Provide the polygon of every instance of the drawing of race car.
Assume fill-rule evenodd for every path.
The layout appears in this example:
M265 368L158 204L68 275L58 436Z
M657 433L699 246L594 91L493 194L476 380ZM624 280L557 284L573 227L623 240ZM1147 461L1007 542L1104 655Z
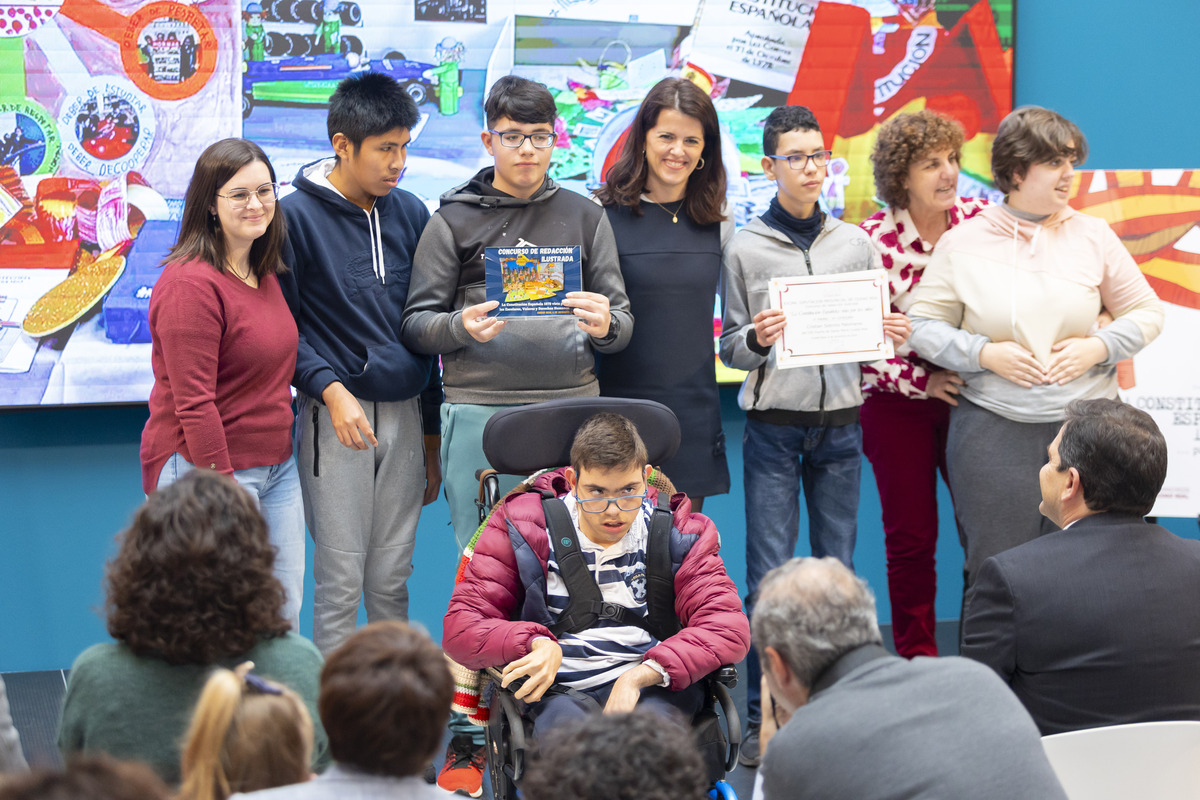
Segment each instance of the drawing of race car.
M405 59L402 53L391 51L379 59L359 59L352 54L326 54L283 59L245 62L243 77L243 118L247 117L258 103L298 105L325 105L341 80L359 71L379 71L394 77L419 106L428 101L434 88L432 71L437 65Z

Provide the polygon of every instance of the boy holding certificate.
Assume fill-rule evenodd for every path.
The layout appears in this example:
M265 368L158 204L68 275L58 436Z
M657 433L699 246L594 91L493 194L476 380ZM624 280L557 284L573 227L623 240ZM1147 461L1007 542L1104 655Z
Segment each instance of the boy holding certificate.
M442 355L445 401L441 411L441 460L452 525L461 552L478 527L476 470L486 465L481 446L483 426L495 412L505 407L560 398L598 395L593 351L614 352L626 347L633 325L612 230L602 207L557 185L547 174L557 137L554 126L557 110L552 94L540 83L509 75L497 80L483 105L487 127L481 134L482 144L495 163L445 195L422 235L416 253L402 332L403 342L415 352ZM560 302L564 314L527 317L495 315L500 302L485 300L486 272L490 261L499 280L503 269L522 268L517 248L551 249L576 248L583 291L568 291ZM439 779L441 788L480 796L483 734L463 718L450 721L454 737Z
M725 365L750 372L739 394L739 406L748 412L743 448L747 534L747 614L751 614L756 587L766 572L793 557L798 536L800 492L806 497L812 556L833 556L850 568L855 543L862 448L858 411L861 403L859 363L850 362L780 369L773 348L784 333L786 318L782 309L769 307L768 285L772 279L871 270L874 265L870 240L859 228L822 213L818 204L830 156L814 115L806 107L788 106L775 109L765 120L762 166L779 189L767 212L736 233L725 254L725 307L719 354ZM761 720L759 663L753 647L748 658L748 736L742 747L741 762L753 767L759 763L758 733ZM909 324L902 315L887 315L883 329L892 339L903 341Z

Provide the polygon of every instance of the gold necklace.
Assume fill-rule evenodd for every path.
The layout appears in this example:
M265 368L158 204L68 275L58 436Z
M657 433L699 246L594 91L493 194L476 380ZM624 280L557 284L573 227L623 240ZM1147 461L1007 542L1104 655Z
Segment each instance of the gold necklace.
M678 223L678 214L682 207L686 202L686 198L680 202L675 211L673 212L668 208L662 204L647 197L646 199L663 209L667 213L671 214L673 223Z

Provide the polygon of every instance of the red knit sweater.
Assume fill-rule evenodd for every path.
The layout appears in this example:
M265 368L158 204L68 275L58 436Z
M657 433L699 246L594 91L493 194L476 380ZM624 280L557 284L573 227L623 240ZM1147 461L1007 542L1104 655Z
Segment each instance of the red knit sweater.
M221 273L203 261L169 264L155 285L150 304L149 319L152 341L152 368L155 380L149 399L150 417L142 433L141 454L144 492L153 492L165 461L176 451L195 466L225 472L280 463L292 454L292 414L289 385L294 373L298 342L297 329L274 274L263 277L255 290L229 273Z

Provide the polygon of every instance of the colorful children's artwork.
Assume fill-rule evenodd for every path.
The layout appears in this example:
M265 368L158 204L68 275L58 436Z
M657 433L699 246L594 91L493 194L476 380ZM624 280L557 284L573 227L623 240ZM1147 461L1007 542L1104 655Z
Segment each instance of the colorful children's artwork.
M500 305L489 316L514 317L560 316L573 313L571 308L561 305L567 292L582 291L581 249L578 245L557 247L485 247L486 299L498 301Z
M1099 171L1077 172L1072 207L1106 220L1121 239L1166 307L1166 322L1161 336L1133 358L1132 367L1120 375L1123 399L1150 414L1165 434L1169 448L1167 477L1152 513L1163 516L1197 516L1200 512L1200 370L1183 366L1195 362L1196 345L1200 340L1200 170L1165 169L1161 170Z
M718 111L731 214L739 225L765 210L776 187L762 174L762 121L773 107L790 102L813 107L834 155L821 203L826 212L855 223L877 210L868 158L878 125L896 113L930 107L958 119L967 132L960 193L994 196L987 157L997 123L1012 106L1013 0L850 0L846 2L555 0L0 0L0 286L0 324L8 354L0 375L0 406L145 401L151 382L145 312L196 158L205 146L223 137L243 135L265 148L285 193L299 167L329 154L327 101L341 79L367 70L384 72L399 81L420 110L401 185L435 209L440 196L488 164L481 142L483 97L497 78L510 72L546 83L556 99L559 117L550 175L562 187L587 194L600 185L647 90L665 76L687 77L710 93ZM21 317L54 287L110 253L125 259L115 283L88 281L103 292L75 318L49 333ZM2 280L6 270L31 267L47 270L41 279Z

